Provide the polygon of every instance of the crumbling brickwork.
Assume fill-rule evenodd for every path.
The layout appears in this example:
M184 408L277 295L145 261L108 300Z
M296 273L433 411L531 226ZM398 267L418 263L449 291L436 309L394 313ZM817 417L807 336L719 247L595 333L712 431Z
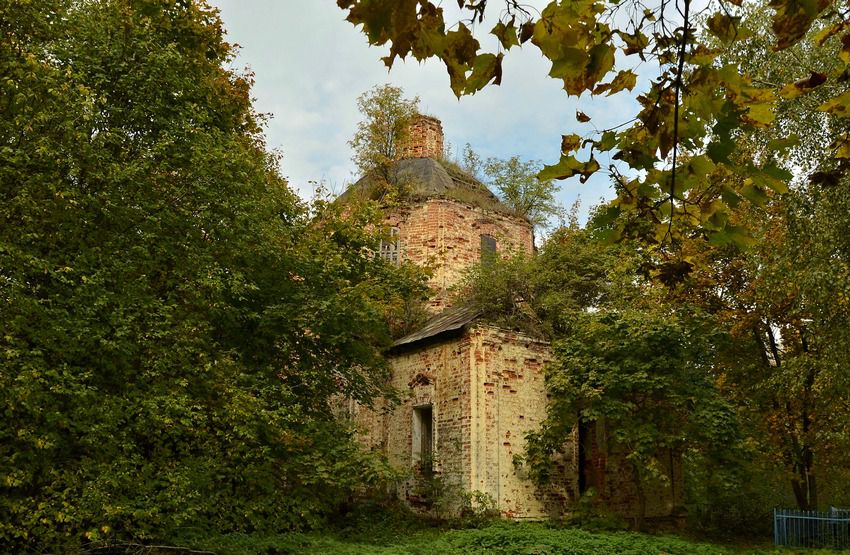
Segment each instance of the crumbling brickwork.
M562 514L575 499L576 486L575 455L570 442L559 462L562 468L552 486L542 489L534 485L527 477L522 466L514 463L514 455L521 455L525 447L525 435L539 426L546 413L543 367L549 358L548 344L519 334L505 332L489 326L479 325L455 335L409 348L392 356L393 386L403 393L403 402L391 411L372 411L357 408L356 419L363 429L362 440L374 449L383 450L396 467L412 469L415 465L414 414L415 407L430 406L433 412L435 470L452 493L477 491L488 494L503 515L514 518L537 518ZM399 494L414 505L418 502L416 482L411 469L411 479L405 483Z
M450 487L468 490L471 463L470 438L471 415L470 404L470 341L468 337L449 339L398 354L392 358L393 384L405 397L405 401L391 413L387 414L387 454L394 464L402 468L412 468L415 463L413 455L413 411L415 407L431 405L434 424L434 469ZM411 480L404 485L402 495L409 500L416 502L416 484Z
M425 157L439 159L443 157L444 151L444 139L442 125L439 119L430 116L418 115L414 118L408 130L408 137L401 149L401 158L420 158Z
M419 265L429 267L434 271L429 283L433 290L430 305L435 311L449 306L450 289L460 283L465 271L481 260L481 236L486 235L495 239L499 256L506 256L518 252L529 254L533 251L533 238L531 225L524 219L490 211L476 206L451 199L429 198L387 210L386 226L398 228L402 259L410 260Z
M494 499L502 515L514 518L536 518L562 515L577 498L577 474L574 441L566 441L563 453L556 460L557 469L551 484L545 488L539 488L528 478L524 468L514 457L524 455L527 433L538 430L546 415L546 393L543 368L552 359L549 344L526 336L485 325L477 325L470 329L471 345L471 382L476 385L472 405L472 489L484 492Z

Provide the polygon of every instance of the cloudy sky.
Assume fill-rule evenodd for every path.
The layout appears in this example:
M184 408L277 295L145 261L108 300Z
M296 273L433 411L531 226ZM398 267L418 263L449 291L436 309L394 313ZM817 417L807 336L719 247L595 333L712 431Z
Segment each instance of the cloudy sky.
M234 66L251 70L255 77L255 108L271 116L267 129L268 146L283 152L283 172L302 196L310 197L313 182L324 181L333 190L340 191L356 177L348 143L360 118L355 98L377 84L390 83L403 88L408 97L419 96L421 109L441 119L447 140L458 150L467 142L483 156L509 157L514 155L554 163L558 158L561 133L589 134L595 127L601 129L625 122L635 110L635 103L626 92L605 101L569 98L556 81L546 76L550 65L531 44L510 50L505 58L502 86L490 86L475 95L456 99L451 91L444 66L437 60L397 62L389 73L380 60L387 49L369 46L363 33L344 20L346 13L331 0L210 0L220 10L230 41L241 46ZM583 185L572 181L561 183L560 201L569 207L580 194L584 209L613 194L606 178L600 175ZM496 23L498 8L475 34L491 52L498 48L494 37L487 41L486 32ZM593 118L590 124L580 125L574 119L578 108ZM457 13L455 1L442 1L448 19ZM532 1L542 8L546 1Z

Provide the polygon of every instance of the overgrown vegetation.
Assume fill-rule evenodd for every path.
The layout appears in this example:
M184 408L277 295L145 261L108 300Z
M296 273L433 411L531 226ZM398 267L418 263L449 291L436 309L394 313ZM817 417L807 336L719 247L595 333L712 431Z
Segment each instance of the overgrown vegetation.
M517 155L507 159L489 158L483 163L483 173L486 183L496 192L503 203L516 213L526 218L538 229L546 229L563 222L564 209L555 198L559 188L552 179L539 179L538 174L543 166L538 160L523 161ZM463 159L468 160L474 156L469 151L465 151Z
M493 501L472 491L464 501L466 530L429 529L384 499L373 507L361 497L399 477L381 458L358 448L351 428L333 413L337 402L392 399L383 353L394 330L405 329L425 288L419 269L375 260L382 218L374 204L353 202L346 209L320 200L307 206L290 191L263 142L260 121L250 104L250 77L225 69L232 57L216 12L201 2L149 0L40 0L7 2L0 11L0 247L0 411L0 544L10 551L79 552L88 541L174 542L226 552L717 553L723 548L671 538L489 522ZM847 15L827 2L772 2L775 39L784 57L766 53L765 28L719 10L706 21L713 40L698 37L687 14L672 35L651 9L632 28L613 30L597 16L615 11L620 2L565 2L548 5L536 21L514 1L493 31L506 49L531 39L554 64L553 73L571 94L632 89L637 76L627 68L602 85L616 52L656 56L662 67L633 126L587 139L572 134L562 137L562 159L529 188L532 167L514 158L491 169L515 211L539 223L555 192L550 179L599 171L594 155L581 163L572 153L583 147L613 152L640 177L612 172L619 199L597 211L587 230L570 225L554 233L537 258L492 259L472 273L468 295L495 323L552 339L556 361L547 371L551 410L525 456L538 480L545 481L550 457L574 426L608 421L641 489L665 478L659 453L675 451L684 458L693 526L707 533L762 521L769 506L794 501L801 509L847 504L850 443L850 240L847 64L850 60ZM430 2L339 2L376 43L393 42L393 54L443 57L457 92L472 93L499 76L501 56L482 54L465 25L447 33ZM360 98L367 120L352 143L363 171L378 171L396 158L417 101L386 85ZM330 527L327 517L343 515L333 536L292 532ZM485 1L463 4L482 18ZM603 522L590 512L582 524ZM798 166L810 174L791 179Z
M386 84L374 87L357 98L358 108L363 118L358 124L357 130L349 143L353 151L353 159L362 176L372 175L376 177L376 186L381 189L372 193L382 197L394 186L403 193L403 183L398 182L397 176L390 176L390 165L399 158L409 137L409 127L412 120L418 113L419 98L406 99L401 88Z
M630 532L591 532L554 524L498 522L482 528L467 529L427 528L395 521L386 523L387 528L365 525L362 533L340 535L336 532L278 535L234 535L211 538L190 545L197 549L210 549L221 555L246 555L260 553L279 553L283 554L316 553L335 555L385 554L390 555L483 554L497 553L503 555L619 555L626 554L637 555L658 554L681 555L762 554L787 552L761 547L710 544L676 537L647 535ZM813 555L829 551L806 550Z
M387 321L424 290L421 274L411 267L382 264L368 254L377 247L377 236L367 231L381 218L373 205L354 205L344 219L338 207L321 201L309 207L296 198L278 173L278 160L266 152L257 117L250 104L250 77L224 69L232 55L216 11L198 2L41 0L0 6L0 105L0 336L0 544L6 552L75 552L85 542L108 538L156 543L188 530L231 532L294 530L318 525L356 490L393 476L384 461L359 449L349 427L334 417L331 405L341 396L367 404L389 392L382 350L391 342Z

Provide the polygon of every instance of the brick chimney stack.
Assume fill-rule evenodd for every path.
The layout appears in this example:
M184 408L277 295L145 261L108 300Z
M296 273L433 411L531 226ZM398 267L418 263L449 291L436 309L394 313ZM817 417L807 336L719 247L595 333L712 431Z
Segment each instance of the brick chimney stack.
M407 144L402 147L401 152L401 158L430 158L441 159L443 156L444 140L442 126L440 120L436 118L419 114L414 116L409 127L409 135Z

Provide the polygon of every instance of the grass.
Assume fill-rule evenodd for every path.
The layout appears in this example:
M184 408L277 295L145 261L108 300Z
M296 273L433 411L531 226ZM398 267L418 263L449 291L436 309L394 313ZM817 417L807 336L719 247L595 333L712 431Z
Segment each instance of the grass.
M763 554L774 553L787 555L796 551L772 549L768 544L763 548L729 546L698 542L672 536L660 536L627 532L590 532L574 528L558 528L542 523L496 522L485 527L474 529L447 529L403 526L394 530L375 522L360 531L344 528L325 533L315 532L299 534L264 535L229 535L210 538L192 546L196 549L206 549L221 555L272 555L295 554L362 555L491 554L516 555L615 555L645 554L672 555ZM813 555L819 553L836 553L832 551L803 550L797 552Z

